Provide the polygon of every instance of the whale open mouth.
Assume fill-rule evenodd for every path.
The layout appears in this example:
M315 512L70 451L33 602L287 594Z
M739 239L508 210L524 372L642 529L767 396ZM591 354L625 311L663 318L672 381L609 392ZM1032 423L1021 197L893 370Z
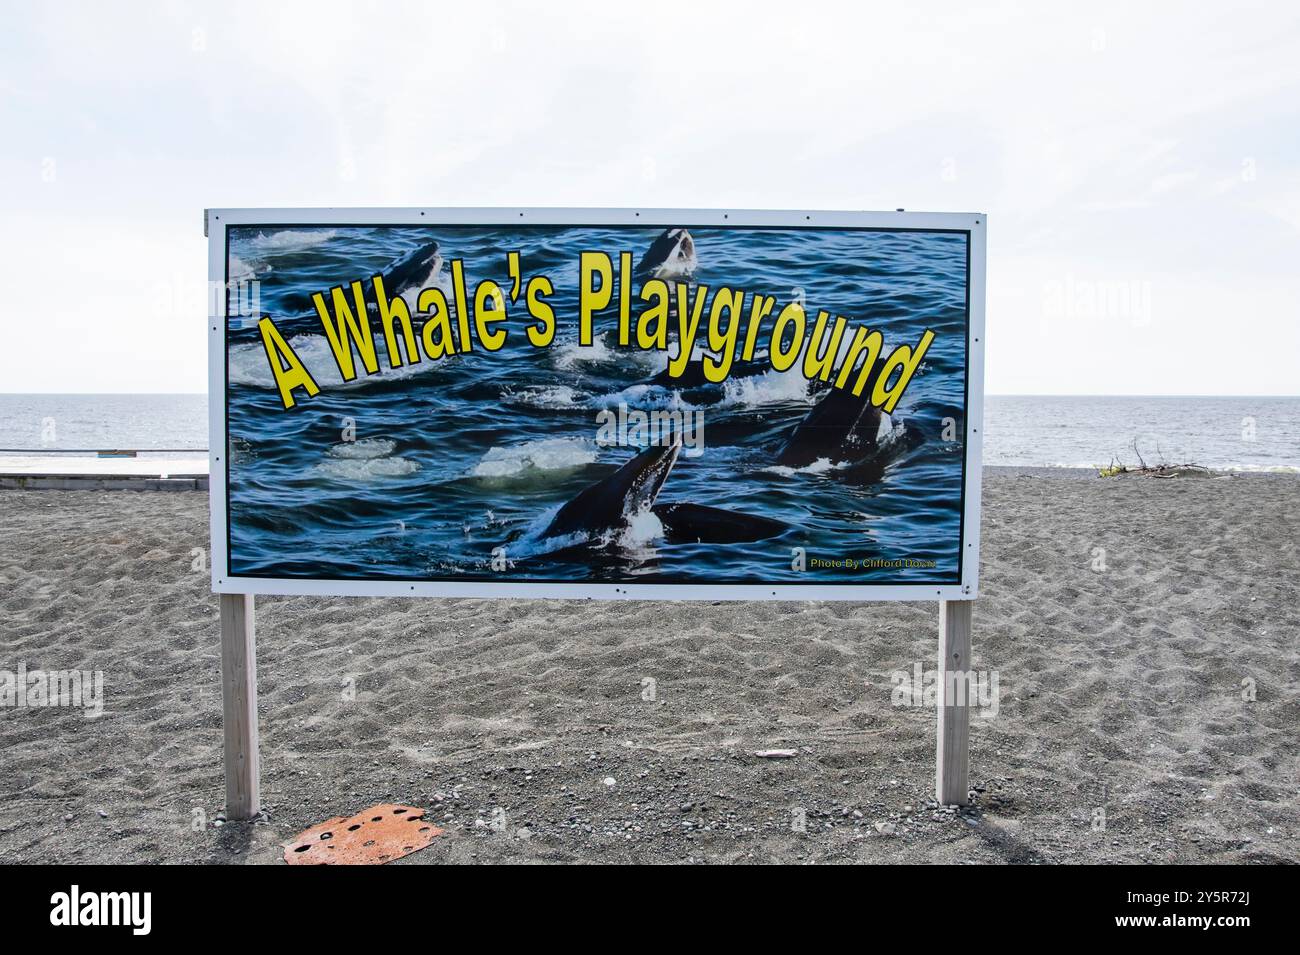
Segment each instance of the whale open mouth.
M583 534L591 536L622 529L630 518L652 507L681 450L681 442L675 442L669 445L653 445L641 451L611 475L585 489L561 508L540 537L544 538Z
M416 251L411 269L408 271L410 286L402 291L409 293L413 291L417 292L436 284L444 264L444 259L440 251L440 244L435 241Z
M429 267L435 272L440 270L443 263L439 242L434 241L429 243L418 251L415 260L416 265L420 267Z
M645 277L665 278L688 275L695 270L697 263L694 239L686 228L674 227L665 230L653 242L636 267L636 274Z
M671 444L652 446L638 455L634 460L635 469L630 475L624 498L624 515L648 509L654 504L678 457L682 446L679 439Z
M687 230L682 229L676 250L676 259L679 267L693 269L696 261L695 247L693 238Z
M673 276L686 275L694 271L697 263L694 241L688 230L684 228L677 230L674 236L675 244L672 251L658 271L659 276Z

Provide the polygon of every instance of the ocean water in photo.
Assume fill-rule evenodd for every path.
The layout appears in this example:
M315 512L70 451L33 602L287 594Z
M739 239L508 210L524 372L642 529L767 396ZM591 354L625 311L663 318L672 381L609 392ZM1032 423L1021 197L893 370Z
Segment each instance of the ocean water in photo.
M692 229L698 261L691 283L771 294L780 302L764 326L769 331L780 307L801 294L812 318L822 309L883 332L886 352L932 331L937 335L888 426L893 451L865 474L824 458L789 468L776 461L781 447L821 397L797 369L734 376L721 384L653 380L665 368L665 353L619 347L613 306L597 318L592 346L577 343L579 260L582 250L646 252L663 227L268 227L233 228L228 251L232 283L257 281L258 309L230 320L228 365L232 574L454 580L503 579L492 558L508 560L507 579L520 581L860 583L864 580L956 582L959 565L963 443L940 438L945 419L961 420L965 388L967 249L964 233L775 229ZM512 308L506 347L401 367L344 384L310 301L311 293L373 274L433 239L448 262L462 259L469 290L484 278L507 282L506 251L521 252L525 277L544 273L555 282L556 341L544 349L530 347L523 330L533 322L520 303ZM542 532L563 504L631 459L638 449L598 445L598 413L621 408L702 415L703 453L682 453L659 493L659 503L702 505L781 524L782 532L754 542L669 543L653 514L631 520L615 539L549 539ZM321 385L321 393L284 410L255 322L267 313ZM805 549L808 570L792 567L796 547ZM909 561L906 567L863 567L870 561Z

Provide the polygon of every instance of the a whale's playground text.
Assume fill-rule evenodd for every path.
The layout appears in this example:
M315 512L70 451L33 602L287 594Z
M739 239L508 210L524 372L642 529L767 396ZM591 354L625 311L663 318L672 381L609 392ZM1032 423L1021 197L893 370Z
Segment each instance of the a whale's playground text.
M751 362L764 351L774 371L787 372L802 358L802 374L858 396L869 386L871 404L892 413L936 336L927 328L915 344L898 343L886 353L882 333L821 309L809 329L807 310L798 290L779 310L777 296L726 287L649 278L634 291L632 252L609 253L588 250L580 253L578 339L580 346L593 345L593 321L616 307L618 346L669 352L670 333L675 333L676 350L667 363L669 379L683 376L698 345L704 352L701 369L708 382L726 381L738 350L741 361ZM419 290L414 317L406 299L386 288L381 273L313 294L312 300L343 382L381 373L372 313L384 340L386 359L391 368L470 353L477 348L493 353L506 345L512 308L522 308L531 322L522 330L533 347L547 348L555 339L554 282L544 274L523 279L519 252L506 255L508 280L504 286L486 278L469 291L461 259L451 260L451 302L443 288L432 286ZM262 316L257 327L285 409L295 408L298 388L311 398L321 389L270 316Z

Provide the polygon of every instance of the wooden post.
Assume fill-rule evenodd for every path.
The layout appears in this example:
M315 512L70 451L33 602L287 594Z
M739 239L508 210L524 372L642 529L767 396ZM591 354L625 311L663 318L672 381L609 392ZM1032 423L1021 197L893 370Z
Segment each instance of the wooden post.
M972 600L940 601L937 698L938 708L936 799L945 805L966 805L969 793L969 713L971 685L970 678Z
M224 753L227 819L244 820L255 817L260 812L260 783L255 642L254 596L242 594L221 594L219 598L222 642L222 676L224 715Z

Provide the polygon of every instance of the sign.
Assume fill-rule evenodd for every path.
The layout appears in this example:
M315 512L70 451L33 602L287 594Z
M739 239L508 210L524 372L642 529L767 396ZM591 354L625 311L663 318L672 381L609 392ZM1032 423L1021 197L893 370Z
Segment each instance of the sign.
M232 593L719 599L974 599L978 574L985 218L976 214L497 209L209 210L212 569L214 591Z

